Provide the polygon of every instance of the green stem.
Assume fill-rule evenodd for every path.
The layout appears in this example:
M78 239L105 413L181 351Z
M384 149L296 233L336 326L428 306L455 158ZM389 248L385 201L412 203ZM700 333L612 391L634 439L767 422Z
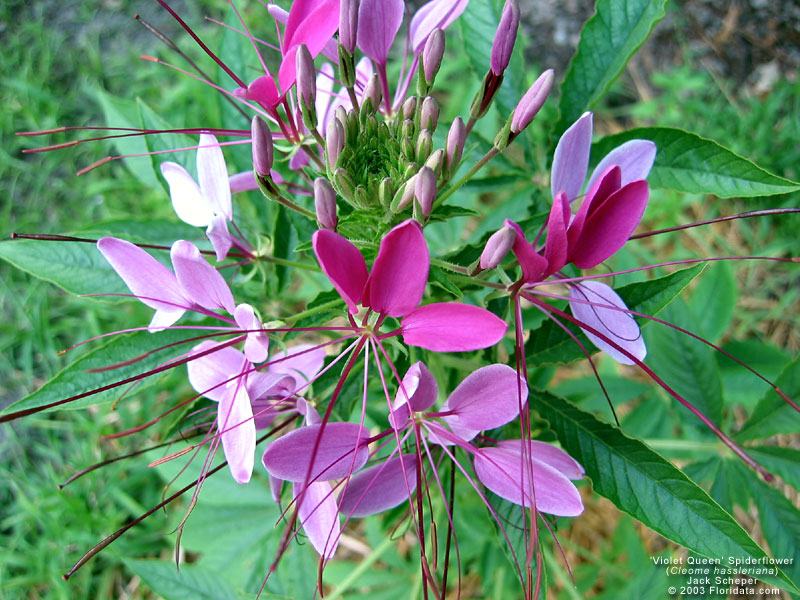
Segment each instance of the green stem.
M455 282L459 281L466 284L473 284L496 289L503 290L507 289L506 286L501 284L487 281L481 279L473 276L466 276L458 274L453 274L449 277Z
M291 316L283 320L291 324L301 319L308 317L339 305L341 301L337 299L322 304Z
M343 595L363 574L367 572L374 563L392 546L395 541L388 537L377 547L352 570L333 591L331 594L326 595L327 600L335 600Z
M462 187L493 158L500 152L494 147L492 147L466 174L454 183L441 195L436 199L434 205L435 207L440 205L448 198Z
M468 268L440 259L434 258L430 258L430 264L431 264L452 272L457 273L468 276L470 273Z
M267 255L255 255L256 260L260 260L284 266L296 268L311 271L319 272L320 268L312 264L289 260Z

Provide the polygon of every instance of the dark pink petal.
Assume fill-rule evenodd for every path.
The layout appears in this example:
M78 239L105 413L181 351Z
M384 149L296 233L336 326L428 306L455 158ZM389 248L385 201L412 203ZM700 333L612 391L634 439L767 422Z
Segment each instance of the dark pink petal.
M248 86L246 90L238 90L233 93L240 95L247 99L260 103L268 107L275 107L280 100L280 94L272 76L268 74L259 77L252 81Z
M559 141L555 150L551 172L551 190L553 198L560 192L565 192L569 201L573 200L579 195L585 179L588 165L592 136L592 113L588 112L582 115L573 125L564 132Z
M445 417L446 422L458 421L457 425L473 430L486 430L502 426L519 416L520 406L524 406L527 399L527 386L512 367L501 364L494 364L480 368L466 377L449 396L442 410L455 412L454 416Z
M357 248L343 236L329 230L319 230L312 235L312 243L314 251L321 268L348 306L351 313L357 313L357 307L362 301L363 292L368 278L368 274L365 260Z
M570 215L570 204L565 193L561 192L555 198L547 223L547 236L544 255L547 262L547 273L554 273L563 268L567 261L568 252L567 231Z
M237 377L247 366L246 358L240 351L230 346L226 346L197 358L190 360L187 364L189 382L197 393L215 401L220 401L225 394L226 387L230 384L236 385ZM220 345L217 342L205 341L193 348L190 354L200 354Z
M595 210L591 209L575 246L570 249L570 260L581 269L592 268L607 259L623 246L640 222L649 198L648 182L639 180L626 185L613 194L600 206Z
M300 387L312 381L323 367L326 354L324 348L313 349L313 344L298 344L275 354L270 359L269 372L285 374L293 378L295 382L295 387Z
M341 422L327 423L320 437L321 425L304 426L278 439L267 448L263 456L263 464L272 476L285 480L299 482L306 480L313 451L317 446L316 458L308 481L339 479L359 469L366 463L368 456L366 442L369 438L369 430L357 424Z
M331 484L326 481L311 482L305 489L297 509L300 522L309 540L317 552L326 560L333 556L337 548L340 535L340 524L337 504L333 494ZM301 495L302 485L296 483L293 487L294 498L298 499Z
M158 311L159 321L156 325L167 326L175 322L191 304L185 297L174 274L166 267L142 249L129 242L111 237L104 237L97 242L97 247L134 295L146 305Z
M259 363L265 361L268 355L269 339L265 331L259 331L264 327L256 315L253 307L248 304L239 304L234 310L233 315L237 325L243 330L247 331L244 347L244 351L248 360L253 363Z
M501 340L507 329L507 323L489 311L479 307L458 303L435 303L421 307L404 317L401 324L402 334L406 344L440 352L455 352L476 350L492 346Z
M638 325L633 317L627 313L627 308L623 301L613 289L598 281L589 280L574 286L570 289L570 307L575 318L603 334L641 361L646 357L646 346ZM583 331L593 343L619 363L631 365L636 363L619 350L589 331ZM611 306L616 308L603 308L603 306Z
M539 441L531 440L527 442L530 448L529 452L533 458L550 466L559 471L568 478L572 480L582 479L585 474L583 467L568 454L563 450L551 444ZM498 443L498 447L511 450L521 456L523 451L522 444L522 440L516 439L514 440L503 440Z
M422 50L430 34L436 29L446 29L462 14L467 7L469 0L431 0L419 8L412 18L409 27L409 35L413 52L418 55Z
M232 219L232 213L231 194L226 165L220 144L215 136L210 134L201 134L196 158L199 188L203 197L207 199L213 211L217 214L224 215L228 220Z
M516 223L507 219L504 223L514 229L516 236L512 249L522 270L524 281L530 283L537 282L541 280L547 268L547 259L540 255L527 240L520 226Z
M591 176L587 185L587 189L591 188L594 182L610 167L615 165L620 167L622 174L621 186L633 181L646 179L654 162L656 154L656 145L650 140L629 140L610 152L598 163Z
M586 195L568 229L568 243L570 250L577 244L586 222L590 215L603 205L607 199L621 188L621 169L617 166L611 166L596 179L592 185L588 187Z
M398 317L408 314L419 305L427 282L430 260L428 248L420 226L416 221L408 220L396 226L385 235L380 244L379 251L371 270L364 292L363 304L380 313Z
M256 431L250 399L242 380L235 380L226 386L219 401L217 418L224 454L233 477L239 483L246 483L250 480L253 470L256 441Z
M583 506L579 492L572 482L563 474L548 464L533 457L529 464L523 463L521 454L508 448L496 447L480 448L475 456L474 465L476 474L481 482L491 491L510 502L530 508L534 503L530 500L535 497L535 505L539 511L559 516L577 516L583 512ZM533 474L533 486L530 481L531 469Z
M399 505L415 491L417 480L417 456L409 454L405 454L377 464L354 475L350 480L339 498L339 511L349 517L364 517L385 511Z
M209 310L223 309L232 314L235 308L233 297L227 284L219 272L204 259L195 245L185 240L179 240L174 243L171 250L171 258L178 282L186 297L191 299L197 304Z
M296 54L301 44L305 45L312 57L316 57L326 46L338 28L339 16L339 0L317 0L312 7L304 7L304 11L310 8L310 12L303 14L299 22L295 17L301 14L296 10L297 2L293 3L289 16L284 41L284 50L279 72L280 89L285 94L296 81Z
M404 11L404 0L361 0L358 23L358 45L362 52L377 63L382 65L386 64L389 50L402 23Z

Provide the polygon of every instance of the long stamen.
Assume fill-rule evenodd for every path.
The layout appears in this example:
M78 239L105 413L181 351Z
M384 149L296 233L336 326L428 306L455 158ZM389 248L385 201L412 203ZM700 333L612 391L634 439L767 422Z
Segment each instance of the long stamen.
M636 240L666 233L684 230L710 224L725 222L734 220L774 215L793 214L800 213L800 208L779 208L775 209L770 209L751 211L710 219L662 229L648 231L633 235L628 240Z

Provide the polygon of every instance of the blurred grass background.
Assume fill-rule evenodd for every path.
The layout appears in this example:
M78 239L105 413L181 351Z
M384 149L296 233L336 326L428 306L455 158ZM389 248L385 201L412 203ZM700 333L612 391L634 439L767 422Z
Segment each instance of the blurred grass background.
M103 220L131 214L172 218L167 197L141 184L119 161L77 178L74 172L111 151L103 142L45 154L22 155L34 141L14 136L15 131L44 129L67 124L104 123L95 95L97 88L127 99L141 98L164 113L172 123L204 124L203 88L138 57L162 51L158 42L131 17L138 12L178 41L193 57L199 54L155 3L122 0L47 2L11 1L0 6L1 63L0 232L69 232ZM74 469L91 463L110 452L130 448L126 442L100 443L113 421L136 420L140 404L133 402L121 414L89 411L70 412L47 418L31 418L0 428L0 598L149 598L149 591L122 566L121 558L168 555L167 518L155 517L117 542L67 584L60 575L87 547L161 499L162 479L146 469L112 465L100 477L83 479L61 492L56 485ZM689 33L692 2L675 4L654 42L647 43L598 113L603 133L638 125L678 126L719 140L773 172L796 179L800 176L800 86L794 64L774 42L775 68L755 80L708 58L725 56L701 35ZM8 404L36 388L64 364L58 352L77 341L114 328L124 315L143 315L138 308L77 299L2 262L0 269L0 347L0 405ZM800 281L791 270L770 269L760 265L739 265L734 272L740 292L729 339L757 339L767 348L791 354L800 347L797 326ZM683 247L699 255L784 252L799 255L796 220L763 219L692 232L679 239ZM790 204L791 198L743 202L660 194L647 213L647 225L654 228L769 205ZM616 530L598 538L575 577L591 589L597 561L644 543L625 516ZM198 24L213 48L220 31L202 20L205 15L223 16L226 4L220 0L173 3L189 23ZM529 78L541 68L555 66L563 73L563 57L540 55L547 39L528 42ZM542 11L553 3L522 2L529 17L528 34L533 40ZM571 14L556 15L551 36L559 36L558 18L576 25L586 12L580 6ZM675 239L648 247L657 257L675 254ZM580 530L602 526L603 516L579 521ZM631 567L622 565L608 576L624 580ZM449 68L458 73L458 54L451 51ZM567 36L563 43L568 49L576 40ZM770 53L759 46L759 61Z

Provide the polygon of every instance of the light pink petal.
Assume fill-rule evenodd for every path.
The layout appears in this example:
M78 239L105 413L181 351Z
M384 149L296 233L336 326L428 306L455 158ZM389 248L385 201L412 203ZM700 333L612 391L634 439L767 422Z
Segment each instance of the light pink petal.
M493 364L478 369L466 377L449 396L442 410L455 412L453 417L445 417L445 421L458 420L457 425L473 430L486 430L501 426L511 421L519 415L520 407L524 407L527 399L527 385L517 374L513 368L502 364Z
M555 197L547 223L547 236L544 255L547 262L547 273L554 273L560 270L567 262L568 251L567 230L570 213L570 204L566 195L562 192Z
M224 454L233 477L239 483L247 483L250 479L253 471L256 440L256 432L250 400L243 381L236 380L225 385L225 392L220 398L218 408L218 423Z
M570 307L575 318L603 334L638 359L643 360L646 355L646 346L638 325L633 317L626 312L627 308L623 301L613 289L598 281L583 281L570 289ZM593 343L619 363L631 365L636 363L619 350L589 331L583 331ZM617 308L603 308L603 306L612 306Z
M219 214L212 217L211 222L206 231L206 235L211 243L215 251L215 255L218 261L223 261L233 244L233 239L228 231L226 218L223 214Z
M276 504L280 504L281 498L281 494L283 486L283 480L268 475L268 479L269 483L270 491L272 498Z
M325 560L332 558L335 553L340 536L340 526L338 509L331 484L325 481L311 483L306 487L298 506L298 514L300 522L309 540L317 552ZM302 485L296 483L293 487L294 498L298 499L301 495Z
M329 108L332 102L335 77L333 66L326 61L319 69L316 79L316 86L317 90L315 102L315 108L317 113L318 121L321 125L320 130L325 133L328 120L328 116Z
M213 215L213 211L208 199L203 196L198 185L189 173L179 164L172 162L161 163L160 169L169 186L172 205L178 217L191 226L202 227L209 225Z
M617 166L611 166L606 169L588 188L580 207L568 228L568 245L571 250L577 244L586 222L590 215L596 211L610 197L621 187L621 169Z
M247 362L244 355L233 347L227 346L193 359L187 363L188 377L191 386L199 394L218 402L223 398L228 383L237 381L238 377L247 366ZM192 349L191 354L196 355L210 350L220 345L215 342L205 341Z
M296 81L296 53L300 45L305 44L312 57L316 57L327 45L338 28L339 14L339 0L318 0L311 6L306 6L308 2L301 2L303 14L296 10L298 3L293 3L289 16L284 41L284 52L279 71L280 90L285 94Z
M248 86L246 90L238 90L233 93L237 95L242 95L247 99L260 103L271 108L276 106L280 100L280 95L276 83L271 75L267 74L259 77L252 81Z
M397 391L394 405L397 406L407 403L414 412L421 412L429 408L435 403L438 396L438 385L435 379L423 362L415 362L407 371L402 380L403 387Z
M368 275L365 261L359 250L343 236L329 230L317 230L312 237L312 243L314 251L321 268L347 305L351 313L356 313L361 302Z
M302 386L312 381L323 367L326 354L324 348L316 348L311 344L299 344L274 354L270 359L270 363L268 367L269 372L288 375L294 379L296 388Z
M270 474L284 480L299 482L305 481L309 471L311 457L315 446L317 450L309 481L339 479L359 469L365 464L368 457L366 442L369 438L369 431L356 423L330 422L325 427L320 437L321 425L305 426L291 432L272 443L266 450L263 457L263 463Z
M547 269L547 259L540 255L527 240L520 226L516 223L507 219L504 223L514 229L516 236L512 249L522 270L524 281L530 283L540 281L544 275Z
M155 332L169 327L175 323L184 313L184 310L180 309L181 310L156 310L148 326L148 331Z
M622 173L621 186L633 181L646 179L651 169L655 159L657 149L655 144L648 140L629 140L607 154L596 166L587 185L587 189L591 188L594 182L610 167L615 165L620 167Z
M521 454L501 447L480 448L474 459L475 472L481 482L491 491L510 502L530 508L534 503L530 500L535 497L535 505L539 511L559 516L577 516L583 512L583 506L580 495L576 487L565 475L546 463L533 458L529 464L523 463ZM533 474L533 486L530 477L531 470Z
M560 192L565 192L569 201L572 201L580 194L586 175L591 147L592 133L592 113L588 112L582 115L573 125L564 132L559 141L555 150L551 172L551 190L553 198Z
M249 393L254 402L262 400L281 398L293 394L295 387L295 383L293 377L280 373L274 373L262 370L253 372L248 375L247 384Z
M507 329L507 323L489 311L479 307L458 303L435 303L421 307L404 317L401 324L403 338L406 344L440 352L455 352L476 350L492 346L501 340Z
M301 149L292 155L289 161L289 168L292 170L297 171L308 165L310 161L309 157L305 150Z
M350 480L339 498L339 511L349 517L363 517L379 513L398 506L415 491L417 480L417 456L410 454L405 454L377 464L354 475Z
M530 447L529 451L531 456L535 459L548 465L559 471L568 478L572 480L578 480L583 478L585 474L583 467L579 463L563 450L551 444L539 441L530 440L528 443ZM510 450L521 456L523 451L522 444L522 440L516 439L514 440L503 440L498 443L498 447Z
M412 18L409 27L409 35L413 52L419 54L431 33L436 29L446 29L462 14L467 7L469 0L432 0L419 8Z
M379 64L386 65L389 51L403 21L404 7L404 0L361 0L359 11L358 30L358 46L363 53Z
M132 243L112 237L104 237L97 242L97 247L134 295L146 305L161 312L163 318L158 320L161 327L175 315L175 321L192 304L185 297L174 274L167 268L146 252Z
M640 180L628 184L613 194L596 209L591 209L576 244L570 250L570 260L581 269L592 268L607 259L623 246L640 222L649 198L648 182Z
M243 330L247 331L244 347L244 351L248 360L253 363L259 363L265 361L268 355L269 339L265 331L256 331L260 330L264 327L256 315L253 307L248 304L239 304L234 310L233 315L237 325Z
M255 177L254 171L252 169L248 171L235 174L229 177L229 185L232 193L237 193L254 190L258 189L258 184Z
M228 220L232 219L231 192L228 177L227 169L221 147L215 136L210 134L200 134L200 145L197 152L197 167L199 187L201 193L207 200L215 213L225 215Z
M185 240L178 240L173 245L171 251L171 258L178 282L186 297L192 300L197 304L209 310L223 309L232 314L235 306L232 294L222 275L204 259L195 245Z
M377 256L371 270L364 292L363 304L382 314L393 316L403 316L415 309L420 303L427 282L430 260L428 248L421 227L416 221L408 220L396 226L385 235L381 242Z

